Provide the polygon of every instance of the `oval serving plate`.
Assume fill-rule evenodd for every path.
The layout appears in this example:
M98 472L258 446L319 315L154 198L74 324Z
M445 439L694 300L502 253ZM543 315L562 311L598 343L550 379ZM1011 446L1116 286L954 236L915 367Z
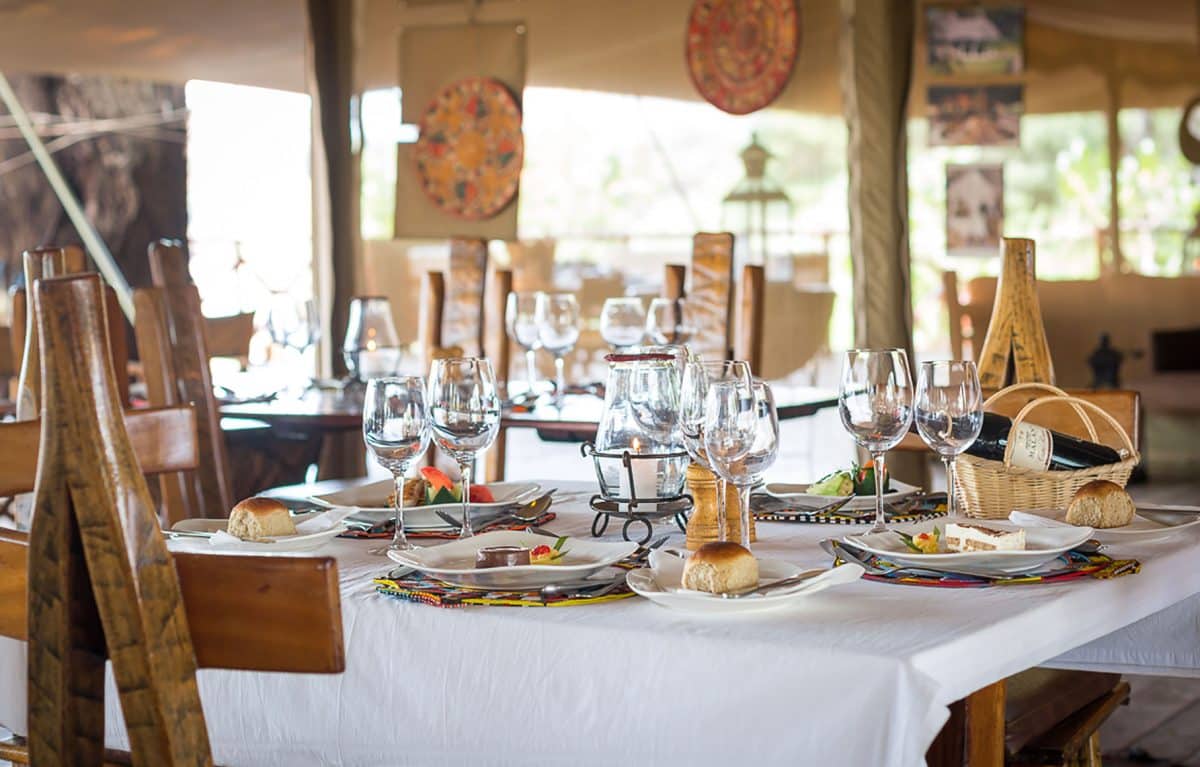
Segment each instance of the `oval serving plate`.
M312 496L308 499L315 504L329 508L353 508L357 517L368 518L378 516L377 522L383 522L391 518L393 510L386 500L395 487L391 480L383 480L321 495ZM458 503L404 507L405 529L411 531L448 530L452 528L436 512L441 511L457 517L461 515L462 505ZM541 485L533 482L499 482L486 485L495 499L494 503L474 503L469 506L476 513L534 499L541 491Z
M847 496L836 496L812 494L807 492L810 483L769 483L763 489L767 494L779 499L792 502L802 506L820 507ZM884 503L894 503L919 492L920 488L892 478L891 483L893 490L883 494ZM874 509L876 496L872 495L854 496L842 509L847 510L863 510Z
M400 564L414 568L432 577L455 586L516 591L535 589L543 586L580 580L608 567L631 555L637 548L637 543L600 541L583 538L566 538L560 549L564 554L557 564L475 568L476 555L480 548L496 546L518 546L532 548L541 545L554 545L555 539L546 536L518 531L493 531L444 544L405 551L389 551L387 556Z

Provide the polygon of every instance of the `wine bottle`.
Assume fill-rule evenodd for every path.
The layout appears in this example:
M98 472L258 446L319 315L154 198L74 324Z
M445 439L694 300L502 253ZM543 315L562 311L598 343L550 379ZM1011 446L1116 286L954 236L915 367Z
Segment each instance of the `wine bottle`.
M1014 441L1011 456L1011 465L1040 471L1053 470L1075 470L1119 462L1123 457L1113 448L1056 432L1027 422L1019 423L1014 430L1011 419L1000 414L985 412L979 437L965 450L969 454L989 460L1002 461L1009 442Z

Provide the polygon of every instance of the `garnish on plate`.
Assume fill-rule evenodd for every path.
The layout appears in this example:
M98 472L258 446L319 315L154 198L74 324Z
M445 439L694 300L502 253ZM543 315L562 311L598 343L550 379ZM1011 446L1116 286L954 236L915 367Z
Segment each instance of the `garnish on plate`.
M556 539L553 546L544 544L535 547L531 550L530 555L531 564L538 565L544 565L559 564L561 560L568 552L561 549L568 537L563 536Z
M939 553L941 542L941 530L935 525L929 532L920 533L914 536L899 531L895 531L909 549L917 553L930 554Z
M443 472L434 467L423 467L420 472L421 476L407 481L405 485L404 504L408 508L422 506L462 503L461 483L453 480ZM473 504L495 503L495 497L489 488L479 484L470 486L469 502ZM391 506L395 501L394 493L390 493L386 505Z
M875 495L875 469L872 460L861 466L855 464L848 470L839 470L826 475L809 486L808 493L816 495L833 496L857 495L862 496ZM890 491L890 475L885 467L883 487L885 493Z

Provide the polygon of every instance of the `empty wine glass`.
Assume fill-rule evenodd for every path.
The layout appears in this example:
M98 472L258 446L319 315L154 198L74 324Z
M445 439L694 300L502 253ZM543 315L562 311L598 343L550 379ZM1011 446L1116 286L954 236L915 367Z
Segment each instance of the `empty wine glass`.
M947 478L947 515L953 517L956 511L954 461L957 455L966 450L979 435L983 421L983 399L976 366L972 361L930 361L922 363L918 379L914 418L919 433L928 446L943 459Z
M301 364L307 350L318 342L320 335L320 323L315 301L311 299L301 300L286 294L277 294L271 298L266 321L266 327L273 342L283 348L295 350ZM312 382L310 377L306 388L311 388Z
M750 550L750 512L749 499L751 487L774 462L777 455L779 442L779 423L771 389L765 382L755 381L748 387L739 379L711 383L706 398L704 429L705 445L709 460L715 472L738 489L741 545Z
M561 403L565 390L565 369L564 356L575 346L580 334L580 316L579 307L574 295L540 293L537 299L536 317L538 329L538 336L542 346L554 356L556 371L556 380L555 401Z
M686 344L696 332L692 324L690 306L685 298L674 299L654 298L646 315L645 332L652 343L679 345Z
M539 292L513 292L508 295L505 318L509 338L516 342L525 352L528 389L531 396L534 391L537 377L536 360L536 350L541 346L536 315Z
M704 428L706 396L711 383L734 380L742 382L745 387L752 385L749 365L741 361L704 361L697 357L689 356L684 363L681 379L681 407L680 422L684 445L693 461L716 476L717 492L717 516L718 540L725 541L727 524L726 495L726 482L721 476L716 474L709 460L704 440Z
M414 548L406 538L403 521L405 475L413 461L426 451L430 440L430 425L426 402L425 383L421 377L409 376L369 379L364 397L363 426L364 441L378 463L392 473L394 481L394 535L390 546L371 550L372 554L385 554L389 550L408 550Z
M494 373L488 360L481 358L451 358L434 361L429 384L430 412L434 438L438 446L459 463L462 479L462 522L460 538L467 538L473 534L469 515L469 499L473 465L476 453L491 446L498 434L500 422L500 406Z
M859 446L868 451L872 456L876 489L876 517L870 533L887 531L882 497L885 474L885 453L899 443L907 432L912 420L913 389L906 351L898 349L867 350L848 350L844 361L839 398L839 411L844 426Z
M617 351L639 344L645 335L646 315L641 298L633 297L618 297L605 300L600 316L600 330L602 338Z

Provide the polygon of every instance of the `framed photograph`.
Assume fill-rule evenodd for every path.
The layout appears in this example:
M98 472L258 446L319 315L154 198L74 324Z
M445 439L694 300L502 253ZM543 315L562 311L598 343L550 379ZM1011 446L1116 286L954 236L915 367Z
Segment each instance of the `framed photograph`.
M930 73L936 75L1002 75L1023 73L1024 63L1024 7L955 7L934 5L925 8L927 61Z
M1020 134L1020 118L1023 112L1023 85L999 85L947 86L929 86L927 93L927 113L929 121L929 144L936 145L1019 146Z
M1003 166L999 164L948 164L946 168L946 226L947 256L995 256L1000 245L1004 216L1004 191Z

